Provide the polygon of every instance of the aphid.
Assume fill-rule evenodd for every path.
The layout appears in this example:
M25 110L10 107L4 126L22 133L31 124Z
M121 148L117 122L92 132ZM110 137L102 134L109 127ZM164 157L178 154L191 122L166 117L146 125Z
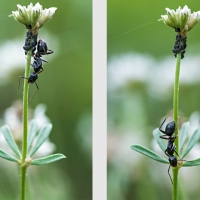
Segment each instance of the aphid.
M25 25L27 29L32 29L32 26L29 24L27 24Z
M184 58L185 50L187 46L186 41L187 43L187 37L185 36L183 36L179 33L176 35L175 45L174 43L174 49L171 51L173 52L175 57L176 57L178 53L181 53L181 59L182 59ZM176 31L178 32L180 31Z
M180 28L175 28L175 32L180 32L181 31Z
M38 77L37 73L33 72L33 74L32 72L28 78L27 78L23 76L20 76L19 78L19 82L18 89L19 91L20 83L21 78L26 79L28 80L28 84L33 84L34 82L37 88L36 92L35 92L31 98L28 100L31 101L37 92L38 92L39 88L36 82L36 81L38 78Z
M25 42L24 46L23 47L24 51L25 49L25 53L26 55L28 50L29 51L32 47L32 54L34 54L35 49L36 51L37 39L37 34L33 34L31 31L27 31Z

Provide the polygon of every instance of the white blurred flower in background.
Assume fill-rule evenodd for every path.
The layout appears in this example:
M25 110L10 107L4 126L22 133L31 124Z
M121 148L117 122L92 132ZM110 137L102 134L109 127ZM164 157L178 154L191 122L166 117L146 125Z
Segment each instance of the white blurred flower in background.
M2 125L4 124L8 125L13 135L13 137L18 144L21 145L22 139L22 112L22 102L20 101L15 101L12 106L6 109L4 115L4 119L0 120L3 122ZM49 118L45 115L46 109L46 105L44 104L40 104L37 106L33 112L30 108L29 111L29 126L30 124L31 119L37 119L38 131L42 128L43 125L50 122ZM44 144L40 147L38 151L36 152L35 157L41 157L46 156L53 152L56 148L54 144L48 139L47 139ZM5 140L2 133L0 131L0 148L12 154L13 153L12 151ZM38 140L36 136L35 141ZM34 141L33 144L34 146Z
M126 54L111 58L108 63L108 90L113 90L121 88L132 82L142 82L147 84L147 90L149 94L159 99L166 98L173 90L175 66L176 62L174 58L170 56L162 59L163 60L159 61L149 55L134 53L129 53L131 54ZM194 84L200 82L199 76L200 72L200 61L199 56L188 56L184 60L184 61L181 65L180 84Z

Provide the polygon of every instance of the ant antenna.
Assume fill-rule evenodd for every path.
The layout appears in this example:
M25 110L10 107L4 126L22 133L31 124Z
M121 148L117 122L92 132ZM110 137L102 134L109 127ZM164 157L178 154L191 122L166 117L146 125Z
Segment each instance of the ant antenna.
M22 77L23 79L27 79L28 80L28 84L32 84L35 83L36 86L37 87L37 89L34 94L32 95L32 97L28 100L31 101L35 95L38 92L39 88L36 82L36 80L30 80L30 78L33 74L31 74L29 78L26 78L26 77L22 76L19 77L18 91L20 87L20 81ZM37 75L37 74L36 74ZM37 77L37 76L36 76Z
M18 91L20 87L20 82L21 78L27 79L29 79L22 76L20 76L19 78L18 87Z
M172 185L173 185L173 181L170 174L170 169L171 165L169 165L168 171L168 175L169 175Z
M35 83L35 84L37 88L36 92L33 94L33 95L29 100L30 102L38 91L39 89L39 88L36 82Z
M160 127L161 128L163 124L164 124L166 120L173 112L173 110L163 121Z

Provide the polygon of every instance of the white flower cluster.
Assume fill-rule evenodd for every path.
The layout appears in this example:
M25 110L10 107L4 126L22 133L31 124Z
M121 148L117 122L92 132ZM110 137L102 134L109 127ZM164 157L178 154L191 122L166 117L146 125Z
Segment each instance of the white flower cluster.
M44 9L43 11L42 5L41 5L38 3L36 3L34 7L32 3L26 7L18 4L17 3L18 11L12 11L12 14L8 16L11 17L12 17L17 21L25 25L27 28L33 30L31 31L36 31L49 21L51 20L57 8L56 7L52 7L48 9Z
M199 22L200 18L200 11L191 13L191 11L186 4L183 8L183 10L180 6L176 11L172 9L166 8L167 14L165 15L161 15L161 19L158 20L161 20L167 25L173 28L178 32L185 33L185 34L189 31Z

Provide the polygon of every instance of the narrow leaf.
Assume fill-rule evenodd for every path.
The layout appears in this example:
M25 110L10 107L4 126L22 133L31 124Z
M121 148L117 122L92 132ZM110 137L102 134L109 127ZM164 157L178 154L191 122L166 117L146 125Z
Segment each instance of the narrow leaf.
M200 136L200 129L199 129L195 130L195 131L192 135L189 140L186 148L181 156L183 159L185 157L197 142L199 140Z
M196 166L200 165L200 158L198 158L198 159L184 162L182 166L187 167Z
M170 163L164 158L163 158L154 152L142 146L138 145L132 145L131 148L132 149L149 157L152 159L156 160L156 161L168 164Z
M32 157L34 154L45 141L48 137L52 129L52 124L48 124L44 126L41 130L38 136L38 137L37 141L35 145L32 149L30 153L30 157Z
M178 151L180 155L183 150L183 148L187 141L189 130L190 124L191 123L187 122L183 124L181 130L180 139L179 150Z
M162 150L164 153L167 147L165 140L159 137L162 135L158 128L156 128L155 130L154 128L153 134L156 141Z
M21 156L21 154L14 140L10 130L8 126L6 125L4 125L1 129L1 130L3 134L5 139L10 147L16 155L20 158Z
M51 163L57 161L61 159L65 158L67 157L62 154L55 154L42 158L36 159L31 162L31 165L42 165Z
M15 162L18 162L18 159L12 156L4 151L0 149L0 157L1 157L7 160Z
M27 150L29 151L35 137L37 132L37 121L36 120L32 120L31 122L29 131L28 136L28 145Z

